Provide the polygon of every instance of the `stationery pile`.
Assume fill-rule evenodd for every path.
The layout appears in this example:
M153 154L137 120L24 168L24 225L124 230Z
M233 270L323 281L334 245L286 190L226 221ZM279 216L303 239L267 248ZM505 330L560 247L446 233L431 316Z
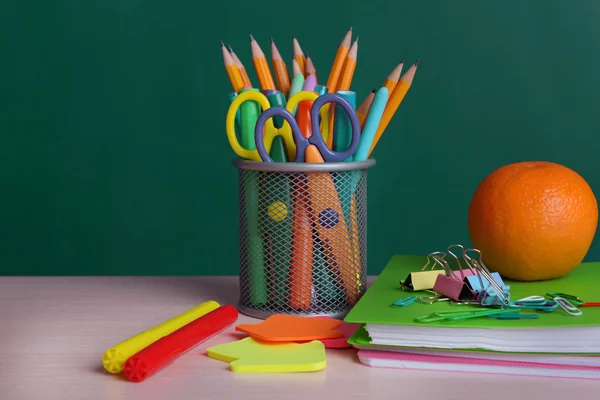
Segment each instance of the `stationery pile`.
M593 283L600 281L600 263L583 263L571 273L561 278L547 281L529 282L503 281L498 274L487 271L479 253L479 258L468 256L469 249L463 249L463 253L452 259L446 259L446 252L434 252L427 257L417 256L394 256L376 281L346 317L345 322L362 324L349 341L358 351L360 361L368 366L412 369L494 373L596 379L600 378L600 314L599 303L585 300L600 300L598 289ZM448 248L448 254L455 255L451 250L454 245Z

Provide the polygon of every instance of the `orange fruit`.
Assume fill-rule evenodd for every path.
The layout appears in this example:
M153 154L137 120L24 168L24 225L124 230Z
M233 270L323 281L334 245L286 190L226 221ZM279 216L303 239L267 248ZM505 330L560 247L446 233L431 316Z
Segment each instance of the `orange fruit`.
M490 269L509 279L523 281L534 281L558 278L570 272L580 264L590 248L598 223L598 203L589 185L579 174L564 166L550 162L534 161L509 164L495 170L482 181L473 195L468 214L468 228L473 246L481 251L483 263Z

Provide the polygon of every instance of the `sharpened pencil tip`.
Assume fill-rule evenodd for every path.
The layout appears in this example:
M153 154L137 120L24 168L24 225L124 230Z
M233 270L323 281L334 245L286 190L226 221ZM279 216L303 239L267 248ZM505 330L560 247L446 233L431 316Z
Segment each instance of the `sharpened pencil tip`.
M250 36L251 41L254 41L253 35L251 33Z
M223 41L221 41L221 45L222 47L226 47Z
M233 52L232 46L230 45L228 45L230 52Z
M352 31L353 30L353 26L350 26L349 31Z
M405 59L401 60L400 64L404 64L404 60Z
M418 66L420 60L418 58L414 64L414 66Z
M272 43L274 43L274 41L273 37L270 37L271 44Z
M371 93L376 93L376 89L372 89Z

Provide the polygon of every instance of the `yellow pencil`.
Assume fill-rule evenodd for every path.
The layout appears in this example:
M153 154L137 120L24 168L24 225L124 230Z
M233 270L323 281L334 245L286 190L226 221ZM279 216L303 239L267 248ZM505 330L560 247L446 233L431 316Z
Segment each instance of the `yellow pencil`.
M403 67L404 61L403 59L391 72L385 80L383 86L387 88L390 94L393 93L394 89L398 82L400 78Z
M244 65L233 50L231 46L229 44L229 50L230 54L239 70L243 80L245 86L251 87L252 86L251 82Z
M314 75L318 83L318 80L317 73L314 65L311 58L310 58L307 53L306 57L305 68L305 77L307 77L310 75Z
M357 116L360 123L361 129L361 131L364 127L365 122L376 92L376 90L372 90L363 101L356 111Z
M329 93L335 92L338 82L340 76L348 54L351 45L352 27L350 27L339 46L326 84Z
M385 108L377 130L370 149L368 156L369 157L393 116L412 84L419 61L418 59L401 78L395 88L393 93L390 96Z
M251 34L250 36L251 40L251 45L253 61L259 82L259 84L261 91L271 90L275 90L275 84L265 56L263 52L258 44Z
M357 59L358 43L358 37L357 37L351 47L348 53L340 78L336 87L336 91L345 91L350 90L351 84L356 66Z
M273 38L271 38L271 53L272 63L275 75L280 92L284 93L287 98L291 86L290 82L289 73L287 67L280 54L274 42Z
M241 75L239 70L229 52L225 46L223 42L221 42L222 53L226 70L231 84L235 93L244 87L244 82Z
M305 73L305 56L302 50L296 37L293 37L293 52L294 58L297 62L300 68L301 73L304 75Z

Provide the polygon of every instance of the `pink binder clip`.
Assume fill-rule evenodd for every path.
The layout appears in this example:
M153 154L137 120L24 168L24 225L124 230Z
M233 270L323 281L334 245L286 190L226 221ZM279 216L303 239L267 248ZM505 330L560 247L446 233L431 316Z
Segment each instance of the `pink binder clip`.
M464 247L459 244L453 244L448 247L448 252L452 255L456 262L458 268L457 272L453 270L445 259L438 259L446 272L446 275L438 275L433 290L449 298L457 301L468 300L476 298L476 295L466 283L466 278L477 274L477 271L474 270L469 263L466 263L466 269L464 269L460 259L450 249L454 247L460 247L464 253Z

